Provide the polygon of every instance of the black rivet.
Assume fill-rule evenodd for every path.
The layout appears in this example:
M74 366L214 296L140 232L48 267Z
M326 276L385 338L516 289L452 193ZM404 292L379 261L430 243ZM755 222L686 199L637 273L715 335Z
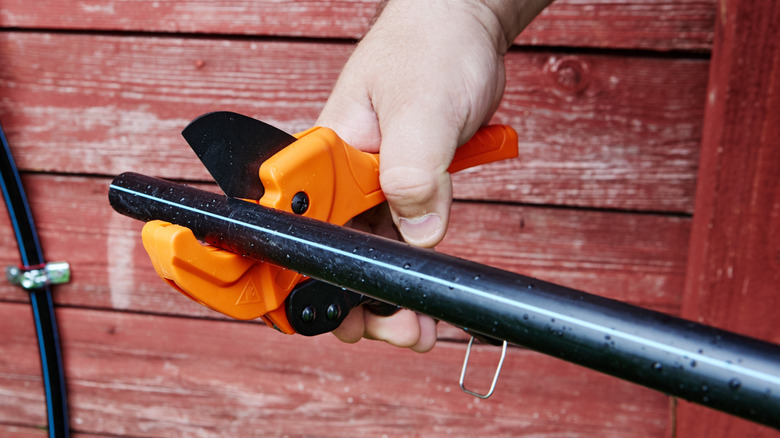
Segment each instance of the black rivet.
M304 192L302 191L295 194L292 200L291 207L293 213L298 214L304 214L307 210L309 206L309 196Z
M302 312L301 317L304 322L311 322L315 319L316 315L316 314L315 310L313 306L309 306L305 308L304 308Z
M337 320L341 315L341 310L338 304L332 304L327 308L327 312L326 315L329 320L334 321L332 320Z

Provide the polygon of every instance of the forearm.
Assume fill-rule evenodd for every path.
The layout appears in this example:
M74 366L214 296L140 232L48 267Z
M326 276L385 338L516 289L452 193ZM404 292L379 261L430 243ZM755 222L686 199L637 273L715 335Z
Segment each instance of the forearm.
M497 52L503 54L508 50L514 40L544 8L551 4L553 0L423 0L384 0L378 9L375 21L382 15L402 16L408 14L409 10L433 1L443 2L451 7L462 7L471 14L492 37Z

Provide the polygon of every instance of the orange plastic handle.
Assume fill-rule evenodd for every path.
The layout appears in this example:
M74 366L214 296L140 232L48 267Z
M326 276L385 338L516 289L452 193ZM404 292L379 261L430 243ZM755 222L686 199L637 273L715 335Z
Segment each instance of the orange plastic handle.
M182 294L212 309L238 319L251 319L262 317L266 323L285 333L294 333L282 304L297 283L303 279L301 275L272 264L247 258L199 243L187 228L158 221L146 223L142 235L143 241L158 274ZM291 212L295 194L306 193L308 207L302 215L339 225L386 200L379 184L379 155L362 152L348 145L330 129L315 127L297 135L298 140L271 157L260 167L259 176L266 191L258 203L271 208ZM474 137L457 150L449 171L454 172L470 167L517 156L517 135L512 128L500 124L481 128Z
M350 146L329 129L315 127L301 134L299 140L284 149L265 162L258 171L266 193L258 202L265 206L290 212L294 196L301 192L306 193L309 200L309 207L305 216L335 224L342 225L359 214L383 202L385 198L379 183L379 155L362 152ZM448 170L452 173L474 166L517 156L517 135L512 128L502 125L492 125L481 128L467 143L459 147Z

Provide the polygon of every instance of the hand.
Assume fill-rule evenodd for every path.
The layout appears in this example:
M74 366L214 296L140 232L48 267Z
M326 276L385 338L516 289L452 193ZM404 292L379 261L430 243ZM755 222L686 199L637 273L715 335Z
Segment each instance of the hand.
M359 341L362 337L386 341L396 346L403 347L408 347L415 351L426 352L433 348L437 339L436 322L431 318L403 308L391 316L385 317L377 315L365 307L361 306L352 309L338 328L332 332L342 341L352 343ZM393 224L390 218L390 211L387 203L383 203L352 220L346 225L355 229L392 239L400 239L397 229Z
M517 1L392 0L385 3L380 16L349 59L317 123L333 129L348 143L364 151L380 152L380 183L389 204L389 213L404 240L413 245L431 247L440 242L446 233L452 199L452 185L447 169L458 146L466 142L494 113L503 94L505 79L503 56L520 29L547 4L547 0L528 0L534 8ZM436 325L432 319L406 310L389 317L379 317L359 308L355 308L334 334L345 342L356 342L362 336L423 352L432 349L436 340Z

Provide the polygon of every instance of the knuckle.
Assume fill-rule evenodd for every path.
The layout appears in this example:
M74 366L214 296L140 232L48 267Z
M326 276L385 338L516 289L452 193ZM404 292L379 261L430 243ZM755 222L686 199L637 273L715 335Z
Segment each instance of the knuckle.
M401 208L422 205L426 205L432 202L435 198L443 179L433 172L410 167L395 167L397 168L388 169L380 174L380 184L389 202L397 207Z

